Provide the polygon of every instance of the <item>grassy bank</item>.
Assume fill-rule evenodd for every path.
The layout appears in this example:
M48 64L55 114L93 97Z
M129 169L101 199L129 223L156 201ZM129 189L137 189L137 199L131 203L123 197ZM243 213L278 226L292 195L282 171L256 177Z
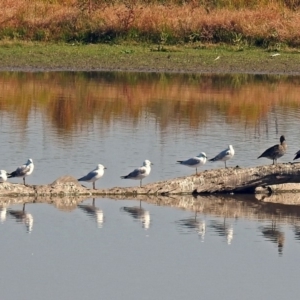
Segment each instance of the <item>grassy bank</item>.
M198 1L194 0L150 0L146 1L136 0L2 0L0 14L0 39L5 39L33 41L95 43L108 43L113 44L125 41L159 44L161 48L166 45L193 44L223 43L234 46L240 49L251 46L256 46L266 48L270 50L281 50L286 47L300 47L300 0L221 0L217 1L211 0Z
M219 73L253 73L276 74L300 74L299 64L300 58L300 51L296 49L277 52L272 52L259 48L248 48L247 50L241 51L234 47L211 46L199 47L197 45L181 46L165 46L162 48L157 45L146 45L122 44L118 45L98 44L80 45L82 44L62 44L22 42L21 43L13 42L0 42L0 70L83 70L87 71L94 70L109 70L159 72L189 72L200 73L204 72Z

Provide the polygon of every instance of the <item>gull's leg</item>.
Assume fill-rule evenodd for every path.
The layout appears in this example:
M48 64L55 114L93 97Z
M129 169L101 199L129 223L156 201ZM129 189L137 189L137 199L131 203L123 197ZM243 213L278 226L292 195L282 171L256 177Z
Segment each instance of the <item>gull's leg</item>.
M95 180L93 183L93 189L95 189Z

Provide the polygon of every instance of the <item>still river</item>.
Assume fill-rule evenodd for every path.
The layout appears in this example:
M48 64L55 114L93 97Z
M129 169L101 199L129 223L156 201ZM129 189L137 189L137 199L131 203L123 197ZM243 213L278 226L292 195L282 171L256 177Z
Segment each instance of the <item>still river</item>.
M57 206L43 203L26 203L26 217L19 221L8 210L22 210L22 204L10 204L9 200L0 199L0 225L2 266L0 272L1 299L166 299L298 299L300 294L298 258L300 247L300 206L279 204L260 201L253 196L197 197L126 199L85 199L78 205ZM1 72L0 77L0 106L1 152L0 169L11 171L31 157L35 164L35 170L27 180L28 184L47 184L66 174L81 177L101 163L107 167L104 177L96 183L96 187L133 186L139 182L120 179L147 158L153 162L153 168L145 183L192 174L193 170L175 163L204 151L210 159L229 144L234 146L236 154L228 165L246 167L272 163L268 159L256 159L266 148L278 143L280 135L285 134L289 149L280 162L292 162L294 153L300 149L300 77L292 76L245 75L220 75L59 72ZM208 163L201 170L223 167L223 162ZM10 182L21 182L19 178Z

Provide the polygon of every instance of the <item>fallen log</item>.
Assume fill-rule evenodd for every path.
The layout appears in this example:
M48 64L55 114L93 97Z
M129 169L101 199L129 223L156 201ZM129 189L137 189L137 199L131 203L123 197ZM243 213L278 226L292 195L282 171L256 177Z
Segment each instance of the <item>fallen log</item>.
M270 186L282 184L276 188L276 192L281 192L283 191L290 192L291 190L300 192L300 163L287 163L281 164L244 168L238 167L217 169L204 171L196 175L187 176L163 181L146 185L142 187L128 188L115 188L98 190L98 193L103 195L134 194L165 195L182 194L226 193L271 193L275 191ZM298 183L289 188L284 187L286 183Z
M121 195L125 197L137 195L160 195L189 194L226 193L263 193L296 192L300 192L300 163L287 163L281 164L244 168L237 167L208 170L195 175L171 179L145 185L141 187L117 187L106 189L91 190L83 186L72 176L64 176L59 178L51 184L43 185L31 185L26 186L19 184L13 184L6 182L0 184L0 196L47 196L51 195L72 196L77 195L96 196Z

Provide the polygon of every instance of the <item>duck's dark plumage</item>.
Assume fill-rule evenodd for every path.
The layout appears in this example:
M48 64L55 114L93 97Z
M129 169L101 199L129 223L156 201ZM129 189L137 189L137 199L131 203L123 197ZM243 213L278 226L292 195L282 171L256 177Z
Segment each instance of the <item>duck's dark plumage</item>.
M258 158L264 157L269 159L273 160L273 164L276 163L277 163L277 159L281 157L285 154L287 148L287 144L284 136L282 135L280 138L280 144L275 145L269 148L262 153Z

